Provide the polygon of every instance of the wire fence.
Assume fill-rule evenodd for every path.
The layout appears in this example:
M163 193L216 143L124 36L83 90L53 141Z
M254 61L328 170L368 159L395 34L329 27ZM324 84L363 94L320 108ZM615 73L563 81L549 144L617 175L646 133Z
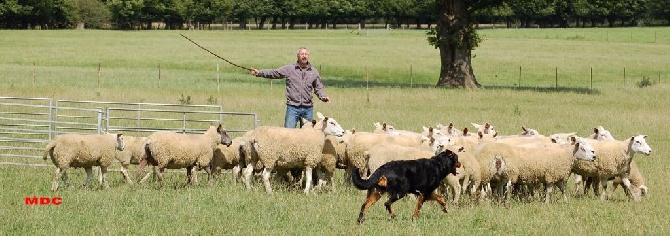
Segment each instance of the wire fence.
M224 112L222 106L212 105L192 105L145 103L57 100L45 98L0 97L0 164L36 166L53 166L30 161L42 158L44 153L44 146L58 135L71 133L86 134L97 134L105 132L122 133L139 137L146 136L157 131L172 131L184 133L203 133L211 125L224 124L228 132L240 134L256 127L258 118L256 113L246 112Z

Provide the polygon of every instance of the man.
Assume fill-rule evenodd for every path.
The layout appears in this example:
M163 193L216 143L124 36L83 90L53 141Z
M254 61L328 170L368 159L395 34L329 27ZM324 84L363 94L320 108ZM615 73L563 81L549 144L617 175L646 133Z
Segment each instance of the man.
M305 47L300 47L297 52L297 62L288 64L277 69L266 69L260 70L251 68L250 72L253 76L271 79L286 79L286 90L287 106L284 124L285 128L295 128L298 122L300 122L300 128L304 125L301 118L310 121L313 119L313 111L312 92L317 95L318 99L329 104L330 100L326 94L324 88L321 78L317 70L309 63L309 50Z

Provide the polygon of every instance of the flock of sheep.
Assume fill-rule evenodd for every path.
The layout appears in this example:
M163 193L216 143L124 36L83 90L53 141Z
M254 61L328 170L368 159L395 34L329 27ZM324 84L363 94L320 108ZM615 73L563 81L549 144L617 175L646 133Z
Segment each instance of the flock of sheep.
M534 196L537 190L543 191L544 201L549 204L554 187L561 191L563 200L567 200L567 181L574 175L575 193L593 188L594 193L604 200L608 198L608 186L622 186L627 196L639 202L647 191L642 174L633 161L634 154L650 155L652 151L646 141L646 135L634 135L622 140L615 140L609 132L599 125L590 137L581 138L572 133L562 133L546 136L533 129L522 127L523 133L516 135L500 136L490 123L473 124L475 130L456 130L453 125L424 128L422 132L396 130L391 125L376 123L374 132L345 131L335 119L317 113L318 120L297 129L269 126L260 126L232 140L221 126L212 127L203 134L179 134L171 132L157 132L145 137L132 137L119 134L81 135L60 135L46 146L44 160L49 156L56 167L52 190L56 191L61 180L70 185L66 172L69 167L84 167L87 174L86 185L92 178L92 166L100 166L102 186L108 187L106 179L107 169L115 158L121 163L123 176L128 183L134 184L128 173L129 164L139 164L137 179L143 181L150 175L141 178L147 163L155 167L153 172L163 184L163 169L187 169L188 183L192 183L195 171L206 170L209 179L218 177L223 169L232 169L234 182L241 178L248 190L253 188L253 176L260 177L267 193L272 194L271 177L278 177L297 184L304 184L304 193L310 193L315 188L330 187L333 192L335 188L333 176L337 169L346 169L345 182L349 183L352 171L358 170L361 176L368 176L385 163L396 160L430 158L446 148L458 153L460 165L457 175L450 175L445 178L439 191L450 191L451 202L458 203L460 196L464 194L480 201L490 198L508 200L513 196Z

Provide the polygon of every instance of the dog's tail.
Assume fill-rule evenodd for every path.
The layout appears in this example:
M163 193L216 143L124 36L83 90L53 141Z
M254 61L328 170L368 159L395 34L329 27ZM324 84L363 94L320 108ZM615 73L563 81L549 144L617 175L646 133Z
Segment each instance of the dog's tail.
M353 168L352 179L353 183L355 187L361 190L367 190L375 186L385 187L387 184L387 180L385 176L381 176L380 172L378 171L377 171L370 176L367 180L362 179L360 172L358 168L354 169Z

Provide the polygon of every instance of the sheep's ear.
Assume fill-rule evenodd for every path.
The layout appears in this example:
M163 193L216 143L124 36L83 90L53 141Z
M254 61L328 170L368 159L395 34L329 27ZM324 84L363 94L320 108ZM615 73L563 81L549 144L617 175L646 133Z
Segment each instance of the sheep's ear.
M313 120L311 121L312 127L315 127L316 123L317 125L317 120ZM324 121L325 123L325 120Z
M477 132L477 133L480 139L484 138L483 137L483 133L480 131Z
M325 117L322 113L318 112L317 113L317 117L320 119L324 119Z
M524 132L527 132L527 128L523 126L521 127Z
M594 133L597 134L598 134L598 131L600 131L596 128L594 128Z
M387 124L385 121L382 125L382 129L383 131L387 131Z
M352 128L351 130L351 134L354 134L356 132L355 128Z
M117 139L122 137L124 135L122 133L118 133L117 135Z
M497 130L493 135L494 138L497 137L498 133Z
M468 133L468 129L466 126L463 130L463 136L466 136Z

